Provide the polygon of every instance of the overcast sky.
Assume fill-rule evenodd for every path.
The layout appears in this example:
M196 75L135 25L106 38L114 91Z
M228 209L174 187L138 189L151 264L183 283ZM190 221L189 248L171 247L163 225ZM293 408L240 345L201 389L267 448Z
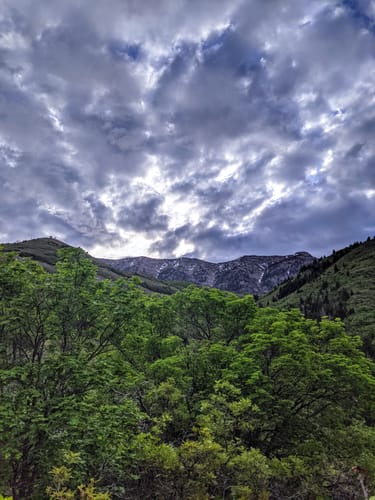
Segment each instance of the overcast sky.
M97 256L115 257L142 255L157 257L193 256L214 261L227 260L246 254L285 254L305 250L317 256L375 234L375 0L0 0L0 242L52 235L72 245L80 246Z

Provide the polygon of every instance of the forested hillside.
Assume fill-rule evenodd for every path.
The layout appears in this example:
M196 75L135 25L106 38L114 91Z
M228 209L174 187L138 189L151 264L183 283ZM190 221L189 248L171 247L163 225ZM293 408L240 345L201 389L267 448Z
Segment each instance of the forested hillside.
M317 260L312 264L306 267L295 277L285 282L269 294L263 297L259 302L263 305L272 305L282 309L294 307L298 307L306 317L316 319L325 315L331 318L339 317L343 319L349 333L359 334L363 340L365 350L374 360L375 356L375 240L369 238L365 243L358 242L338 251L334 251L332 255Z
M145 293L130 280L96 280L96 268L81 250L61 249L55 274L49 274L33 261L17 259L11 252L0 256L0 493L15 499L191 499L262 499L309 498L358 499L375 492L375 441L374 420L375 382L374 363L363 354L359 336L347 335L341 321L305 319L297 310L284 312L269 308L258 308L251 296L241 297L214 289L189 287L171 296Z

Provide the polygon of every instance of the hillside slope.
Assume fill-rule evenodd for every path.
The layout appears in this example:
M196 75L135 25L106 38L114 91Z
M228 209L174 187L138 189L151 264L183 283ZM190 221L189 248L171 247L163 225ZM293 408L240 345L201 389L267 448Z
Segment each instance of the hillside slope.
M58 258L57 253L59 249L71 247L65 243L53 238L37 238L35 239L12 243L6 243L1 245L3 251L8 252L15 251L22 257L30 258L37 261L49 272L55 272L55 265ZM180 288L170 283L164 283L158 280L132 272L128 272L114 269L111 265L93 257L87 254L88 258L90 258L97 267L97 275L99 279L108 279L129 278L135 276L140 278L142 288L148 291L169 294L173 293Z
M315 258L306 252L298 252L292 255L282 256L244 256L228 262L214 263L192 258L162 259L154 259L146 257L125 258L116 260L100 259L100 261L122 272L133 272L166 281L182 281L191 282L201 286L209 286L241 294L250 294L261 295L270 291L281 282L290 276L295 276L302 267L312 262Z
M285 282L270 293L261 298L260 304L265 306L270 305L285 308L297 307L309 318L318 318L325 315L331 318L338 317L344 319L348 331L359 335L363 338L365 352L375 357L375 333L374 329L375 319L375 239L369 239L363 243L356 243L332 254L328 257L319 259L314 263L302 269L296 277Z

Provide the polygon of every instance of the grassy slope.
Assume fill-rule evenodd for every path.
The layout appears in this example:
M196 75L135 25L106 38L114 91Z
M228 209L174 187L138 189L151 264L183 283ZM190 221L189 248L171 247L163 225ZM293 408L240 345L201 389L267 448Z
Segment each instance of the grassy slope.
M57 251L62 248L66 248L70 246L53 238L38 238L30 240L14 243L3 244L2 247L5 252L16 251L22 257L28 257L39 262L48 272L54 272L57 259ZM142 276L138 276L141 280L141 285L146 291L153 292L157 292L165 294L170 294L182 287L176 285L159 281L158 280ZM109 267L88 254L88 256L98 268L98 279L115 279L135 276L131 273L122 273Z
M287 308L296 307L301 309L307 317L318 318L323 315L331 317L340 317L344 320L348 330L353 333L358 334L363 338L365 350L375 356L375 239L360 244L355 244L318 261L300 272L294 279L285 282L270 293L261 298L259 302L263 306L271 305L280 308Z

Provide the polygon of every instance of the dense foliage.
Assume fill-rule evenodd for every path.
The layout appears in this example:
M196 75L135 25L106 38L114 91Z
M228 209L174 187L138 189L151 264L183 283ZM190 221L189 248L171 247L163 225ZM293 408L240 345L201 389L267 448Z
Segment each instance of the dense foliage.
M341 321L305 319L297 310L282 312L269 308L257 308L251 295L240 298L228 292L191 286L171 296L144 294L132 280L97 281L95 268L80 250L61 250L56 274L47 274L39 265L10 253L0 256L0 493L19 499L203 499L235 498L239 499L316 498L356 499L375 491L374 364L362 353L360 337L347 335Z

